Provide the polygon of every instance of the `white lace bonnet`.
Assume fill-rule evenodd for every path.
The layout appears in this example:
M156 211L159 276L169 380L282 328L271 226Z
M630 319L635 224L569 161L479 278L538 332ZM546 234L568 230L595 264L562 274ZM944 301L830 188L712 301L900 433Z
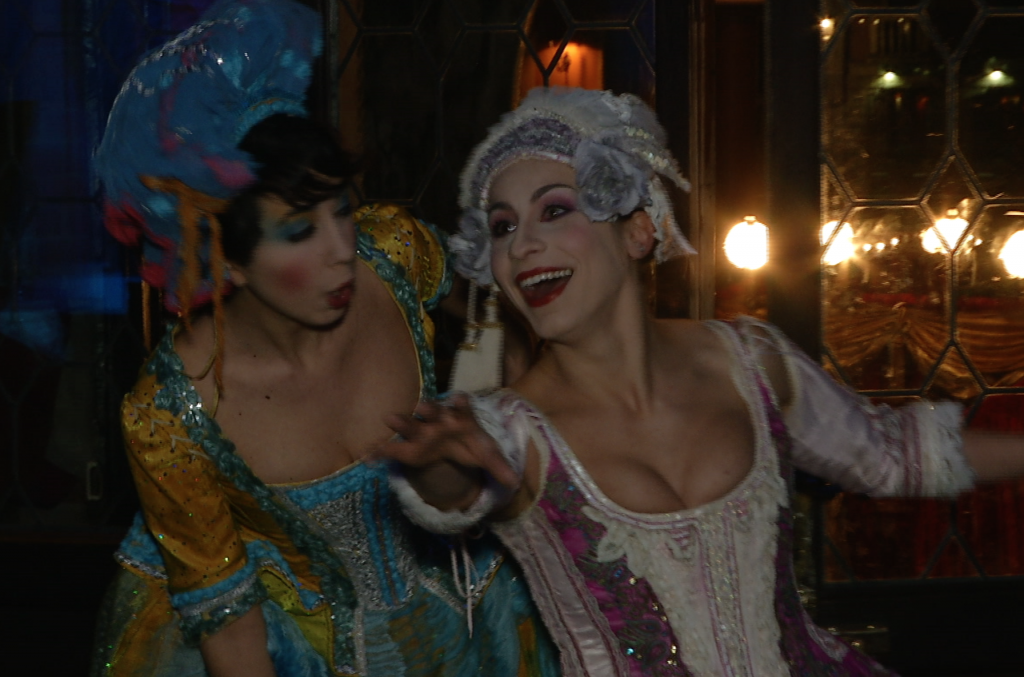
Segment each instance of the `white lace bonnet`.
M690 184L680 173L676 161L665 146L666 134L648 105L632 94L616 95L610 92L558 87L532 89L517 109L505 114L473 152L462 174L459 204L463 211L458 233L449 240L458 273L482 285L493 283L490 261L491 243L486 211L491 181L499 172L520 159L535 157L559 161L575 167L581 209L592 221L605 221L628 215L640 207L649 214L655 226L658 243L654 254L657 262L696 252L680 231L660 176L668 179L688 192Z

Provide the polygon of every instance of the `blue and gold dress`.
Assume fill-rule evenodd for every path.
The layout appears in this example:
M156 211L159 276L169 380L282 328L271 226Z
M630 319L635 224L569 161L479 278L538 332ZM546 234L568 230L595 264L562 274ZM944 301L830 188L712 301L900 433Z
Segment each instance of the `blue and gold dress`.
M100 644L93 672L108 675L205 675L198 642L259 604L268 630L268 649L279 676L377 675L393 677L558 675L558 655L539 620L519 572L489 535L465 541L473 564L456 579L452 566L455 543L419 530L404 518L389 488L386 467L357 462L317 481L268 486L255 476L206 410L175 352L170 330L143 368L137 384L122 402L123 431L142 510L116 555L123 568L114 583L100 621ZM451 282L440 235L395 207L370 206L356 212L358 255L386 284L404 316L418 351L423 396L434 395L433 326L425 311L446 294ZM474 581L467 599L462 579ZM473 633L468 629L467 606L471 606Z

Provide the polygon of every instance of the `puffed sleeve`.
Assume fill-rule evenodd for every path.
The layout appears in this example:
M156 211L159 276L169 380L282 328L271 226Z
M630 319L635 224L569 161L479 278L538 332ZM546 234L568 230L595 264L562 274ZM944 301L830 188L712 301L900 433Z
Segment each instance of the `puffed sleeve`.
M122 426L130 468L137 488L146 525L159 548L164 563L172 605L182 616L182 630L188 640L195 642L215 632L265 598L266 594L248 558L218 473L212 462L190 435L180 417L154 403L157 385L152 377L144 377L124 399L122 406Z
M962 453L962 407L958 403L920 401L894 409L886 405L877 405L835 380L773 326L746 319L744 330L757 350L777 351L782 356L791 387L791 400L785 412L785 421L793 442L793 461L796 467L837 484L845 490L865 493L872 496L953 496L972 488L975 476Z
M447 257L444 234L434 226L414 217L405 209L396 205L372 204L357 209L354 218L358 229L370 237L375 247L386 255L389 259L403 267L409 280L416 288L420 301L426 310L431 310L451 291L453 273Z

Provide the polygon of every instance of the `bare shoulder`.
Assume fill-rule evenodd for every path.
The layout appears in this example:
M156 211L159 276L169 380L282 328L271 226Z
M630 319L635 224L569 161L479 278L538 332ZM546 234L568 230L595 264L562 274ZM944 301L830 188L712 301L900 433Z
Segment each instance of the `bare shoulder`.
M672 350L682 359L698 367L705 377L727 377L736 366L737 357L731 348L731 343L727 341L707 322L691 320L663 320L659 322L671 340ZM778 338L766 326L759 323L750 322L744 324L742 331L747 335L756 361L765 374L781 405L786 407L791 397L791 389L785 361Z
M213 355L216 348L216 340L212 317L206 314L191 318L190 327L186 328L183 324L179 326L173 338L174 349L183 363L185 373L194 375L202 373Z
M708 323L694 320L667 319L654 321L657 334L664 338L663 344L669 353L661 358L674 364L687 366L702 371L712 371L719 375L727 374L731 370L734 358L728 345Z
M755 358L767 377L769 384L773 390L780 405L784 408L789 404L792 398L792 388L784 354L787 347L784 339L778 329L770 330L767 325L748 321L744 326L744 330L750 338Z
M670 400L680 407L679 397L688 402L691 398L727 399L733 390L731 386L736 365L736 359L728 343L707 323L693 320L659 319L653 323L651 360L655 368L655 376L662 384L661 393L671 393Z

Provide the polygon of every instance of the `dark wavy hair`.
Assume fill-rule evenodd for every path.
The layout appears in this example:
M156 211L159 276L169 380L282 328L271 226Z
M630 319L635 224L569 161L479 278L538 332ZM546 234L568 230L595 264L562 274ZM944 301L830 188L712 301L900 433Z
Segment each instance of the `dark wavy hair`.
M239 148L249 153L258 165L257 180L234 199L220 216L223 250L226 259L240 265L247 265L262 236L258 198L275 194L294 208L305 209L336 196L345 182L350 181L356 170L354 161L341 147L333 133L322 125L307 118L284 114L275 114L254 125L239 144Z

